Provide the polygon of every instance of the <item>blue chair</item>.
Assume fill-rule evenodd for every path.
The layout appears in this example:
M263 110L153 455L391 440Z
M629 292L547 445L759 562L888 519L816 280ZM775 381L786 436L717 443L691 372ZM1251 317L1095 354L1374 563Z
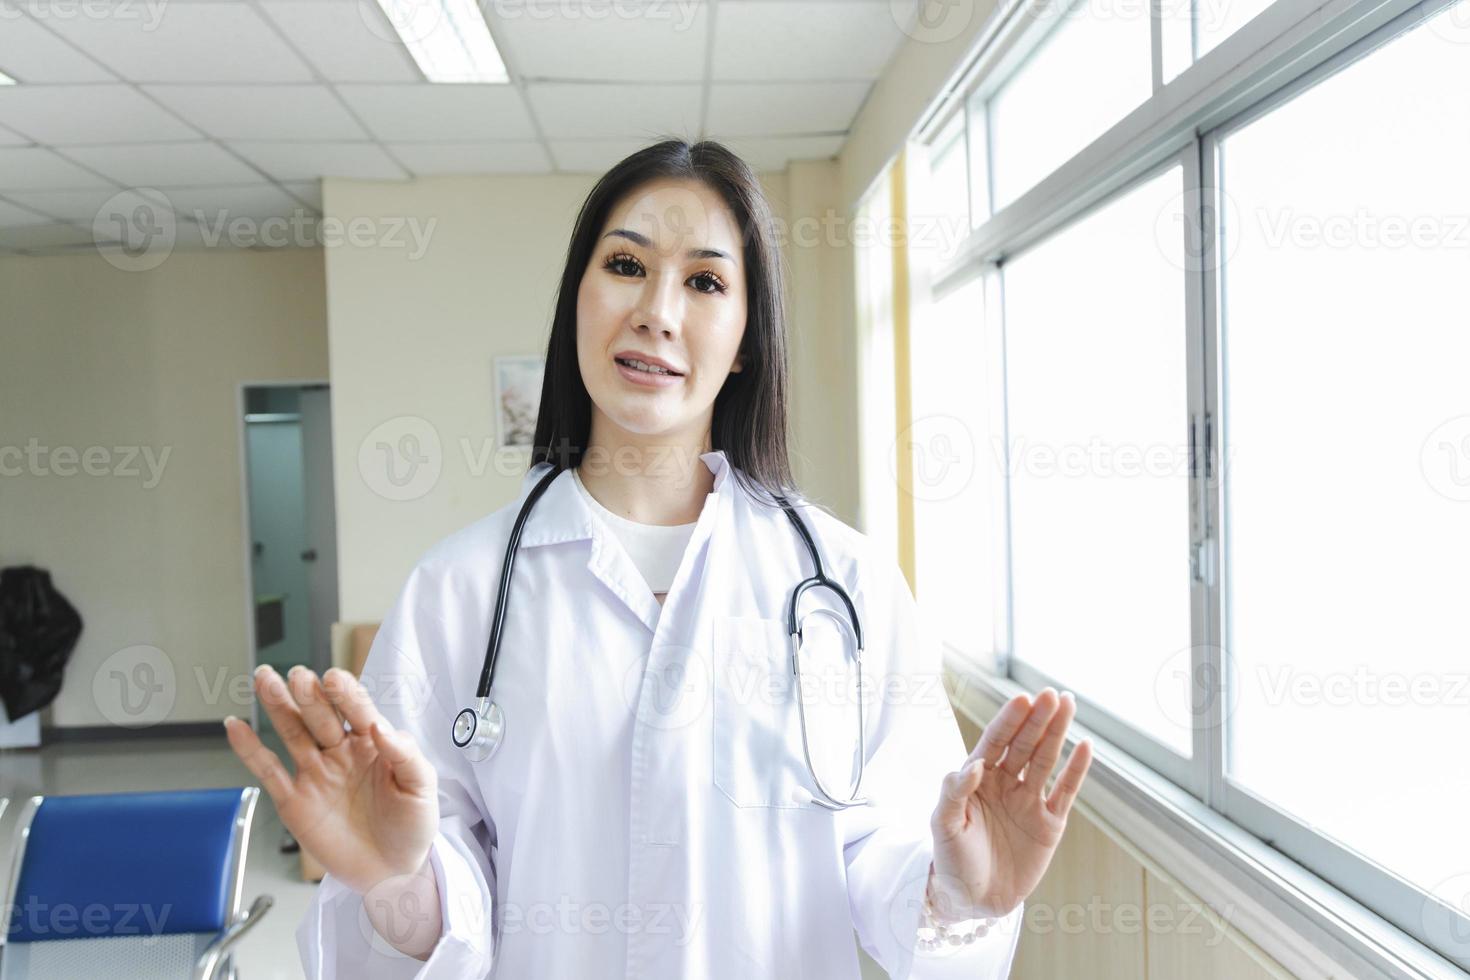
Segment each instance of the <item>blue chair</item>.
M89 977L123 980L172 977L199 980L235 980L232 947L270 908L274 899L261 895L243 915L241 905L246 851L258 788L241 788L43 797L32 797L17 818L17 842L6 906L12 911L0 957L0 980Z

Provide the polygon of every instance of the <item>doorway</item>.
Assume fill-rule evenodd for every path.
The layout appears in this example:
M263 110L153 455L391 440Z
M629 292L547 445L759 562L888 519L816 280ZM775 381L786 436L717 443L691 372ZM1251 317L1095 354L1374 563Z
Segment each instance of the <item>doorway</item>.
M269 663L282 675L299 663L321 674L331 666L331 627L339 615L329 387L323 383L286 382L241 385L246 537L249 562L248 594L252 668ZM258 732L269 726L269 718L254 705L252 723Z

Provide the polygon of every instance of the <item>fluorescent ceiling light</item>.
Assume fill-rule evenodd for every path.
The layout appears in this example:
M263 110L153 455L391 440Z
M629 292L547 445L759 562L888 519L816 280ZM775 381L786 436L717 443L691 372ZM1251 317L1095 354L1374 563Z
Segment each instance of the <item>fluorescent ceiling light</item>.
M0 85L10 85L17 84L16 80L6 75L2 72L0 72Z
M429 81L439 83L508 83L509 79L504 63L475 0L377 0L391 25Z

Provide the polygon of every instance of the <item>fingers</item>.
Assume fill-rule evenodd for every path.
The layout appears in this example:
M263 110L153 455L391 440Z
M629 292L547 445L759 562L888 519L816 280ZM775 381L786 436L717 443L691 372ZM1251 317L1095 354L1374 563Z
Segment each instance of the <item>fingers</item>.
M1092 744L1090 739L1083 739L1074 748L1054 785L1052 792L1046 802L1047 808L1054 814L1061 817L1067 816L1087 773L1092 757Z
M225 719L224 724L229 744L235 753L266 790L279 810L294 794L294 785L289 775L275 754L263 745L258 736L246 723L232 716Z
M1026 718L1032 704L1026 694L1019 694L1009 700L985 727L980 738L970 755L969 760L982 759L986 768L994 768Z
M387 760L392 771L394 779L405 792L417 793L434 789L436 785L435 777L431 766L423 755L414 739L408 733L391 729L385 718L371 725L372 738L381 756Z
M1065 692L1061 697L1059 706L1046 728L1025 770L1024 778L1027 783L1033 785L1038 795L1044 791L1045 783L1059 758L1064 745L1067 731L1076 711L1075 697L1069 692Z
M983 781L985 769L980 759L971 759L958 771L947 774L943 780L940 800L934 815L934 820L938 825L954 830L962 829L965 819L967 799L977 791Z
M254 685L258 701L263 705L276 731L280 736L298 769L315 765L321 760L318 743L306 727L299 708L284 681L269 664L263 664L255 670Z
M1012 776L1018 778L1029 761L1057 707L1059 699L1054 688L1047 686L1038 696L1023 724L1010 743L999 767Z
M336 666L324 672L322 682L328 700L357 733L367 733L375 722L380 720L380 716L369 695L358 679L349 672Z
M315 673L301 664L292 667L287 676L288 686L296 702L303 722L316 744L322 748L334 748L346 738L341 717L328 699L320 681Z

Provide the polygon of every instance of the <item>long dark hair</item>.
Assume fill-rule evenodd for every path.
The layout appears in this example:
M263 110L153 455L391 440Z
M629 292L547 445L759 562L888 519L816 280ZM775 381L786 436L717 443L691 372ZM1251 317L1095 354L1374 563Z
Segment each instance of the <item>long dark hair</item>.
M796 489L789 462L787 408L788 385L785 272L769 204L751 167L719 142L670 139L641 149L618 163L597 182L579 212L570 241L549 340L531 463L547 462L560 469L578 466L591 436L591 401L579 370L577 350L577 301L580 284L611 208L626 195L652 180L668 178L700 181L719 193L736 217L741 233L747 292L747 322L740 349L743 370L728 375L713 404L711 447L724 452L742 486L756 499L770 504L775 494L793 495Z

